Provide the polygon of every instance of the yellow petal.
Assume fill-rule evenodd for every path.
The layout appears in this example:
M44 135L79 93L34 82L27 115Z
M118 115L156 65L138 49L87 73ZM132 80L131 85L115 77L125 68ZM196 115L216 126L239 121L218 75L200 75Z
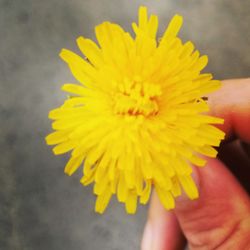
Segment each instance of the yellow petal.
M125 202L127 198L128 192L128 191L125 180L123 176L124 175L121 175L118 183L117 195L118 201L123 202Z
M102 53L100 49L92 40L83 38L84 37L79 37L77 40L77 42L78 46L81 51L94 66L99 67L103 64Z
M61 89L64 91L74 94L82 96L84 96L88 93L90 92L87 89L82 86L75 84L64 84Z
M172 183L171 192L174 197L177 197L181 195L181 187L179 183L178 179L175 175L172 179Z
M112 196L112 191L111 193L110 187L107 187L105 191L100 195L98 195L96 201L95 210L97 213L101 213L102 214L105 210Z
M64 130L60 131L57 131L50 134L45 138L47 144L49 145L53 145L64 142L68 140L68 136L69 132L68 130Z
M182 16L178 15L175 15L170 22L161 40L161 43L164 43L170 40L170 39L175 37L178 33L182 25L183 21L183 20Z
M178 175L178 179L182 186L185 192L188 196L189 198L193 200L194 199L198 198L199 195L198 190L194 181L193 180L191 176L187 175Z
M142 204L146 204L148 201L150 197L151 191L151 187L152 185L150 180L146 180L145 185L146 185L140 197L140 203Z
M79 56L76 54L66 49L63 49L60 54L60 57L68 64L70 68L72 73L77 80L81 83L86 86L89 86L91 83L93 86L93 81L95 78L96 71L94 69L91 65Z
M136 212L137 204L137 196L135 192L134 191L130 191L129 193L128 191L128 194L126 198L126 202L125 204L126 210L128 214L134 214Z
M157 186L156 185L156 189L155 187L158 196L163 206L168 210L170 210L174 208L175 206L175 202L173 197L171 193L168 191L162 189Z
M71 140L64 142L60 144L59 144L53 148L53 151L55 155L63 154L71 150L76 147L79 142L76 140Z
M141 29L145 29L147 25L148 20L147 13L147 8L145 6L141 6L139 9L139 12L138 17L139 15L138 22L138 27Z
M81 156L74 158L72 156L65 167L64 172L70 176L77 170L82 163L84 158L84 156Z

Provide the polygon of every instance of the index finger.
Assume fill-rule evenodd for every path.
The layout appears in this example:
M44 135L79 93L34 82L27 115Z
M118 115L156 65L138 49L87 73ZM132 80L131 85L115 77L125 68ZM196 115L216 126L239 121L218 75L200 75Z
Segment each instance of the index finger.
M223 81L222 87L216 92L208 96L208 103L210 107L210 113L215 116L223 118L225 120L223 125L218 125L219 128L223 130L226 134L226 139L231 138L235 136L239 138L243 141L250 143L250 78L245 79L239 79L227 80Z

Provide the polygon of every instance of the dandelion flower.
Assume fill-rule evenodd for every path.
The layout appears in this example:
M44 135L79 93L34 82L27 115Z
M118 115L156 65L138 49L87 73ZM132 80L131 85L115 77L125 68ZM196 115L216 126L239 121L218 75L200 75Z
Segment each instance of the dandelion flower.
M71 175L83 164L83 175L81 182L84 186L93 183L93 191L97 198L95 208L96 212L103 213L114 193L119 202L124 202L127 213L136 213L138 198L142 205L148 202L152 187L154 187L164 207L169 210L175 208L175 199L184 191L190 199L198 198L198 190L191 176L192 170L191 165L202 167L206 162L202 156L216 157L217 151L212 146L218 146L224 137L224 133L212 125L224 123L222 119L204 114L210 109L204 97L209 93L219 88L220 82L212 79L212 74L200 73L207 63L207 56L201 56L190 41L183 43L177 36L182 24L182 17L178 15L174 16L160 40L157 40L158 19L156 15L148 16L146 7L140 7L138 24L133 23L132 27L135 34L134 38L117 24L105 22L95 27L95 32L99 45L87 38L79 37L76 42L84 56L82 57L66 49L62 49L60 56L68 65L73 75L79 83L65 83L61 89L71 94L61 107L52 110L49 114L49 118L53 120L52 127L55 131L46 137L47 144L56 145L53 149L54 155L62 154L71 151L71 155L64 172Z

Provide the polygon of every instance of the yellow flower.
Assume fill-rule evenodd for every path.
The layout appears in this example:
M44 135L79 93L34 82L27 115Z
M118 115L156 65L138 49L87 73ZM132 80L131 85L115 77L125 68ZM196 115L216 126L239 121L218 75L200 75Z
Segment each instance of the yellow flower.
M72 73L80 84L70 83L62 85L62 90L71 93L71 97L67 99L61 107L53 110L49 113L49 118L53 120L52 128L56 131L46 137L48 145L56 145L52 151L57 155L71 151L71 156L65 168L65 173L72 175L84 162L82 184L87 185L94 183L93 193L97 196L95 211L102 214L111 199L112 194L116 194L119 202L124 202L127 213L136 213L138 196L141 204L147 204L153 185L162 203L167 210L175 207L175 197L179 196L182 188L191 199L198 198L197 188L191 176L192 170L190 164L200 167L205 165L205 161L200 155L216 157L217 152L212 146L218 146L224 137L224 133L212 125L223 123L222 119L203 114L209 110L208 104L203 97L220 86L220 82L212 79L212 74L199 74L208 62L207 56L200 56L190 41L183 44L177 35L182 23L182 16L175 15L158 43L156 37L158 26L158 19L156 15L151 15L148 19L146 7L139 7L139 23L131 24L135 33L135 39L118 25L106 21L95 28L95 32L99 46L91 40L81 37L77 38L77 43L85 59L66 49L61 50L60 56L68 65Z

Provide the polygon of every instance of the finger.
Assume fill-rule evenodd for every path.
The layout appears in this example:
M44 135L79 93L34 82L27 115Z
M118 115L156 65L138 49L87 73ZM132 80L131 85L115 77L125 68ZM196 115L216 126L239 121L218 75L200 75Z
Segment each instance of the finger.
M234 136L236 136L246 142L250 142L250 87L250 78L246 79L227 80L223 82L222 88L212 94L208 98L208 103L211 109L210 113L215 116L222 117L225 121L223 125L219 125L217 126L227 133L227 138Z
M216 159L209 159L206 167L195 171L195 178L200 190L200 198L194 201L191 201L182 197L177 199L175 213L182 229L190 245L190 249L247 249L250 243L248 237L250 234L250 202L247 194L223 163Z
M178 222L173 212L169 212L165 210L165 209L161 204L155 191L152 196L150 206L148 220L145 227L141 247L142 250L175 250L184 249L185 241L184 237L182 233Z

